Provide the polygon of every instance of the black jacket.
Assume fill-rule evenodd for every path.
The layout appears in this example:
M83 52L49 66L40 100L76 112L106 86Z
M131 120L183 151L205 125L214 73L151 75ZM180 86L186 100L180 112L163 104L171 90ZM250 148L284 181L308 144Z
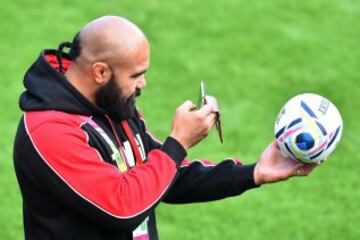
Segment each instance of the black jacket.
M108 117L104 111L91 103L75 89L57 69L58 65L54 50L44 50L27 72L24 79L25 91L20 98L20 107L25 112L20 121L14 145L14 164L23 199L23 207L25 236L27 240L60 239L84 239L88 240L113 239L136 239L158 239L154 210L161 201L169 203L185 203L209 201L237 195L255 186L253 178L253 165L243 165L239 162L231 159L226 160L216 165L206 161L185 161L186 152L176 140L170 137L163 143L155 139L147 130L140 114L134 109L134 117L126 121L116 122ZM65 54L63 64L65 72L71 62Z

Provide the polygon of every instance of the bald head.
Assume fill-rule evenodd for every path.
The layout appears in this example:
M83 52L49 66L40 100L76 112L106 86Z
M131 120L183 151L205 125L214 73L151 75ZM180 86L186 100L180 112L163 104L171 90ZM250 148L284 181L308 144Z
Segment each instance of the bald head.
M72 63L65 73L65 76L71 84L93 103L96 103L96 97L99 91L110 82L113 89L122 91L123 95L127 98L135 94L135 92L145 87L145 73L149 66L150 60L150 51L148 42L143 32L137 26L126 19L115 16L105 16L92 21L83 27L77 36L74 40L74 46L70 55L74 58Z
M147 40L144 34L136 25L124 18L115 16L105 16L94 20L84 26L79 35L79 38L81 46L81 53L77 61L89 64L100 61L105 62L111 65L117 64L121 64L122 62L126 62L127 57L141 44Z

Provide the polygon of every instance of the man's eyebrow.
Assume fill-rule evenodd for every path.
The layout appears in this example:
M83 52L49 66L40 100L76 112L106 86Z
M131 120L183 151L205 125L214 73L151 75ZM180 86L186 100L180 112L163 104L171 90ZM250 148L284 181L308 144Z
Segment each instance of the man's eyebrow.
M129 77L135 78L147 72L147 69L143 70L139 72L133 74Z

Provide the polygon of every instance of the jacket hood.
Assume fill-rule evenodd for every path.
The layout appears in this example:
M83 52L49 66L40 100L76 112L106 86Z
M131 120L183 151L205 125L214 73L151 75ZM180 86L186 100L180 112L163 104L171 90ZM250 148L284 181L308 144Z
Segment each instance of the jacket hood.
M24 78L24 85L26 90L21 94L19 103L21 110L26 111L56 110L75 114L86 115L104 115L105 111L90 102L74 87L70 83L58 70L59 66L58 61L56 56L57 50L48 49L41 52L38 58L27 71ZM69 56L65 53L61 53L63 58L62 63L65 73L72 62Z

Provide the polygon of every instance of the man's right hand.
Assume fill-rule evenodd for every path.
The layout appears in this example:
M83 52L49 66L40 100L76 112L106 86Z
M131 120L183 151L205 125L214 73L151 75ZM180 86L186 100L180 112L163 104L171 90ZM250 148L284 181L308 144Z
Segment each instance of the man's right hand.
M192 102L188 100L178 107L174 116L172 124L172 130L170 136L176 139L186 150L190 148L195 145L206 137L213 126L216 118L216 115L213 110L213 107L209 105L205 105L198 110L194 111L196 107Z

